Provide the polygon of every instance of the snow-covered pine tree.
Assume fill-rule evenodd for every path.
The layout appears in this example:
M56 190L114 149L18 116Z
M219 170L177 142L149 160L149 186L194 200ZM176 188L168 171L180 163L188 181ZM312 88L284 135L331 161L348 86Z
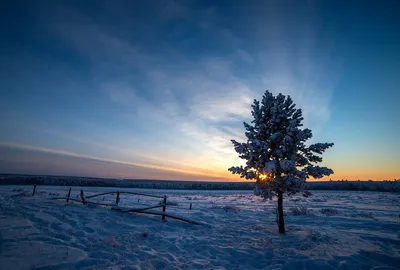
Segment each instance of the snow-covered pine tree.
M280 233L285 233L283 210L283 193L291 195L303 191L304 186L306 179L310 177L319 178L332 174L333 170L315 165L323 160L320 155L327 149L333 145L333 143L317 143L307 146L306 141L313 137L311 130L306 128L302 129L302 123L303 119L301 109L297 109L290 96L286 96L282 94L275 96L267 90L263 96L261 103L255 99L252 105L252 115L254 119L250 124L244 122L245 134L248 142L242 143L232 140L234 147L240 158L246 160L246 165L233 167L228 170L234 174L239 174L241 178L252 179L256 180L256 191L260 196L271 198L273 193L277 194L278 198L278 225Z

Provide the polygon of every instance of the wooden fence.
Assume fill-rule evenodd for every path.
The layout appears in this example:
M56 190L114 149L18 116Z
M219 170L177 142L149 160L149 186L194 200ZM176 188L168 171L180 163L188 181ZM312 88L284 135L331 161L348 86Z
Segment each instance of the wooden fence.
M165 221L167 217L178 220L197 225L205 225L205 224L167 213L166 210L168 204L167 201L167 196L159 196L150 194L134 192L126 191L115 191L107 192L86 196L82 188L80 191L80 199L71 198L71 189L70 187L65 197L55 197L51 199L58 200L66 200L66 202L73 201L81 203L85 205L94 205L107 207L111 207L111 210L116 211L123 213L135 213L152 215L161 216L163 221ZM136 195L154 198L162 199L162 202L156 205L146 207L138 208L122 208L118 206L121 200L121 194L132 195ZM100 196L108 195L112 195L116 193L116 198L115 203L101 203L88 200ZM36 185L35 183L33 190L32 196L34 196L36 192ZM158 208L162 208L161 212L159 211L147 211ZM192 207L191 202L190 204L190 210Z

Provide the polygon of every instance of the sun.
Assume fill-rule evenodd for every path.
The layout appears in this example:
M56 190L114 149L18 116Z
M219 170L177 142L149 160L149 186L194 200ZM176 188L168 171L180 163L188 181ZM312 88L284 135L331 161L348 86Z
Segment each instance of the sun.
M260 174L259 177L261 180L266 180L268 177L268 175L264 174Z
M260 182L264 182L264 183L269 181L272 180L273 175L269 174L264 174L260 173L259 175L258 173L258 179Z

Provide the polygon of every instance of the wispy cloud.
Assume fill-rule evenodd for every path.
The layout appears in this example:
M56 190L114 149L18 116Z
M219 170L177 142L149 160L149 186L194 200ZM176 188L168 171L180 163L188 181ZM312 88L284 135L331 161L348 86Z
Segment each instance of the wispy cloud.
M213 171L209 170L199 170L179 168L174 168L163 166L154 165L148 164L144 164L119 160L115 160L111 159L103 158L82 154L72 152L63 150L39 147L10 142L0 142L0 148L8 148L24 150L35 152L47 153L49 154L63 156L79 158L89 160L104 162L109 164L124 165L133 167L137 167L167 172L180 173L184 175L189 175L200 178L206 179L210 177L215 179L223 177L213 174ZM4 158L3 162L7 162L7 158ZM63 164L58 164L61 166Z
M304 111L309 126L316 127L323 125L329 117L331 96L334 89L334 77L324 75L331 62L329 50L320 50L316 41L314 24L306 22L300 30L303 36L297 40L293 38L293 28L273 12L283 12L273 9L268 14L273 17L273 24L269 16L259 15L254 18L257 23L252 40L247 40L231 30L220 10L212 7L194 7L175 1L167 1L155 8L154 13L164 15L156 18L149 18L143 29L131 32L128 26L134 26L136 21L117 5L110 5L111 17L118 15L118 25L108 25L97 16L91 16L70 7L57 10L51 15L43 19L50 26L48 30L89 63L90 67L92 95L100 96L105 107L112 108L113 116L122 125L121 130L114 130L116 137L109 146L115 149L122 149L121 145L131 148L135 139L116 134L120 132L140 134L135 144L139 150L130 154L120 150L114 155L123 159L104 159L104 161L139 166L149 166L154 169L179 171L184 168L183 173L199 170L209 175L229 176L225 169L238 161L229 140L243 138L242 122L250 118L250 104L254 98L260 99L265 89L291 95ZM196 44L197 39L189 35L195 32L210 44ZM187 30L180 24L169 26L170 21L183 21L193 29ZM254 26L253 18L245 18L245 23ZM160 32L164 23L171 34ZM56 154L56 150L42 148L31 150L49 151ZM145 163L136 163L135 160L142 160L145 155ZM175 42L174 34L180 36L179 42ZM76 154L68 152L59 153L71 156ZM96 156L85 156L80 157L96 159ZM287 42L288 35L295 43ZM154 40L160 40L157 47ZM124 137L123 143L117 139ZM148 145L141 149L140 144ZM249 51L249 42L253 48ZM142 26L144 21L137 21Z
M322 129L325 123L329 120L332 96L336 88L341 72L342 59L332 57L332 52L335 48L335 40L328 38L320 38L321 33L319 29L319 14L315 11L315 3L311 2L303 6L296 6L296 13L294 13L284 5L275 5L271 3L265 3L258 11L252 10L256 15L252 19L258 20L261 11L265 11L264 22L268 27L260 27L256 29L258 45L265 48L258 53L258 58L262 65L261 81L267 88L276 93L290 94L296 103L303 111L306 126L318 131Z

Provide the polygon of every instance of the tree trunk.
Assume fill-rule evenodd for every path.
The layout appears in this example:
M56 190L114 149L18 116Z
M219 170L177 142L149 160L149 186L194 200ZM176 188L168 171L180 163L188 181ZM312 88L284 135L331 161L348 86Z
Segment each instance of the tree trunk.
M279 232L283 234L285 234L284 218L283 211L283 196L282 191L278 191L278 222Z

